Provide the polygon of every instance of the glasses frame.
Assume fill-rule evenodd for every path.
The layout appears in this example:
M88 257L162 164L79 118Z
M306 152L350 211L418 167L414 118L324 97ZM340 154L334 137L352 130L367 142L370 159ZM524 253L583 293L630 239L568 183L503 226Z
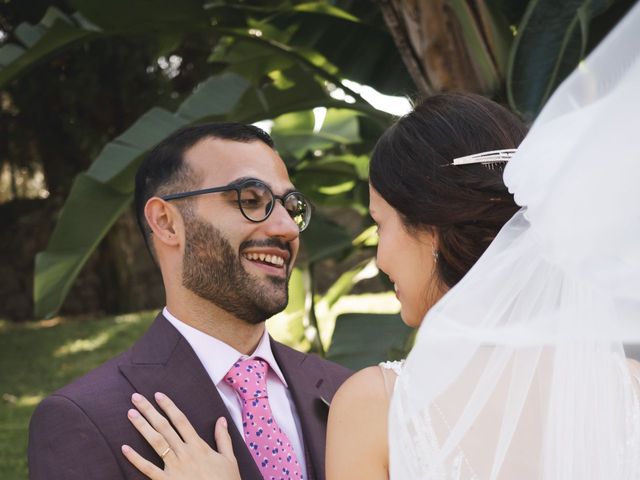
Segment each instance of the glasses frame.
M239 209L244 217L248 220L254 223L260 223L266 221L273 212L276 201L280 201L284 208L286 199L293 195L298 195L304 199L309 210L309 214L306 224L302 228L298 226L300 232L304 231L310 223L312 210L312 205L309 199L303 194L296 190L291 191L284 195L276 195L267 184L260 180L251 178L219 187L214 187L160 196L161 200L168 201L212 193L220 193L230 191L236 191L236 200ZM252 219L247 215L242 207L240 193L243 188L250 183L257 183L263 186L271 195L273 199L270 209L263 219L259 220Z

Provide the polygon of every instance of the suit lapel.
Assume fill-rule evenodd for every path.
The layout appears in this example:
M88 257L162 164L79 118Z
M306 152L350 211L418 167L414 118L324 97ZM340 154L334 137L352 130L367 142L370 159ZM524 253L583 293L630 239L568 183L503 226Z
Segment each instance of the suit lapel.
M321 362L313 356L303 354L271 339L272 350L286 380L297 410L301 425L305 450L308 451L311 463L307 459L307 469L310 478L325 479L325 452L326 424L328 412L328 407L321 398L331 399L330 384L325 377Z
M185 414L199 435L214 449L215 445L213 434L215 422L220 416L226 416L235 454L239 465L242 478L250 480L262 480L262 477L244 441L243 437L237 429L218 391L190 345L182 336L163 316L159 315L148 331L132 349L131 363L119 365L121 372L133 386L135 390L145 396L153 402L153 394L158 391L167 394Z

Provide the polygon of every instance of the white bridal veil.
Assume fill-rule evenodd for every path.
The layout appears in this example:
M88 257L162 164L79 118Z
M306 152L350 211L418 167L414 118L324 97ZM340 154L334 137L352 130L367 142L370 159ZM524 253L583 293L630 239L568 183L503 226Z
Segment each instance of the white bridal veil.
M624 357L623 343L640 343L640 4L636 5L592 54L554 93L505 171L504 179L522 209L510 220L471 271L427 314L395 389L389 419L391 479L614 480L640 479L640 369Z

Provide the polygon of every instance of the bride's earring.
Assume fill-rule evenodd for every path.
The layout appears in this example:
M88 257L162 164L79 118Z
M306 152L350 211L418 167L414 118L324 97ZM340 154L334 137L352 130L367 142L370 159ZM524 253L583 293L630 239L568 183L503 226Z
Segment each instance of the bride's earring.
M439 253L432 245L432 255L433 257L435 262L437 263L439 258Z

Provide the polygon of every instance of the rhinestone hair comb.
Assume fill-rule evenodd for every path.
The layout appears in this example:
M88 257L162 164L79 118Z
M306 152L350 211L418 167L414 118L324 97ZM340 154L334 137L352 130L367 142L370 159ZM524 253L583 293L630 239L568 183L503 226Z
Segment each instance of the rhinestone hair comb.
M503 150L494 150L456 158L453 161L450 165L455 166L475 164L479 163L490 169L494 169L498 166L504 166L511 158L515 153L517 149L505 149Z

